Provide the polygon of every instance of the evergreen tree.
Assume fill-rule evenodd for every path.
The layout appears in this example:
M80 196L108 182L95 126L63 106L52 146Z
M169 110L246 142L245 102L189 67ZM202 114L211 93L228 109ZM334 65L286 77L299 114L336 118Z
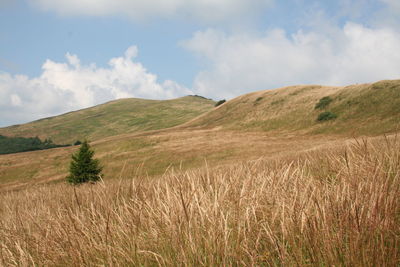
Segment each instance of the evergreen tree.
M102 169L99 165L99 161L97 159L93 159L94 152L91 148L86 139L81 145L79 151L75 154L73 154L69 169L70 173L68 177L67 176L67 181L72 184L79 184L89 182L94 182L99 181Z

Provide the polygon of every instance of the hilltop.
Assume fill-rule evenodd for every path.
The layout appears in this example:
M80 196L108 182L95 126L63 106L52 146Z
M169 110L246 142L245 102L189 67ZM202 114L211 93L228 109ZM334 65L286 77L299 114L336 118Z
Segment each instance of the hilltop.
M212 100L197 96L188 96L170 100L151 100L130 98L117 100L93 107L68 113L62 115L38 120L30 123L2 128L0 128L0 135L24 137L38 137L43 140L51 138L56 143L63 144L70 143L87 138L93 141L106 137L120 134L160 129L172 127L184 123L213 108L216 103Z
M336 134L348 136L369 135L375 135L397 131L400 125L400 79L390 81L382 81L370 84L353 85L342 87L333 87L314 85L294 86L271 90L266 90L245 94L223 104L216 109L201 116L185 124L184 127L205 129L218 128L227 130L256 131L296 134ZM318 115L324 112L330 112L338 117L328 121L318 121ZM330 100L319 108L315 106L324 98Z
M186 122L171 128L160 129L159 123L172 120L167 113L162 113L140 128L130 128L122 123L118 124L120 132L127 130L121 134L101 138L104 130L96 128L96 117L86 118L94 136L99 136L92 144L96 151L98 157L104 164L104 172L107 179L119 177L121 172L128 173L128 177L145 175L154 176L161 175L169 168L177 168L181 170L196 168L202 166L207 162L208 166L217 166L264 158L283 158L316 149L330 147L338 147L360 136L375 136L396 133L400 123L400 80L341 87L330 87L313 85L295 86L256 92L240 96L214 108L214 102L200 98L194 98L206 106L198 117L186 118ZM69 147L40 151L0 156L0 187L7 188L33 183L65 179L71 154L75 151L76 147ZM317 121L318 116L324 112L331 112L338 117L325 121ZM320 108L315 107L325 97L329 97L330 101ZM180 101L192 103L194 97L186 97ZM70 139L74 140L78 137L68 132ZM61 126L61 118L54 118L53 121L59 120Z

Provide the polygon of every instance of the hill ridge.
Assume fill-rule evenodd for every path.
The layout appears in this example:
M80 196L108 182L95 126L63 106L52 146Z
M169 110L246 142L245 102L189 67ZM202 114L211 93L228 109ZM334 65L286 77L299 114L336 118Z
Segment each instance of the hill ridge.
M217 108L203 114L185 123L181 127L190 128L220 128L228 130L279 132L285 131L292 132L302 132L307 134L332 133L337 134L376 135L396 131L400 123L400 80L385 80L380 82L341 86L301 85L291 86L269 90L262 90L245 94L230 100ZM338 117L326 122L318 121L318 115L324 112L332 112ZM316 104L324 97L329 97L332 101L325 108L315 108Z
M158 100L134 98L127 98L109 101L95 106L65 113L60 115L43 118L27 123L0 128L0 134L5 136L30 137L38 136L42 139L50 138L57 143L71 143L86 138L93 140L97 140L106 137L134 131L152 130L172 127L183 123L213 108L215 102L209 99L193 96L185 96L174 99L162 100Z
M274 90L267 90L250 93L228 101L219 107L214 107L214 102L196 98L200 101L206 101L206 107L199 117L191 113L191 118L186 117L188 123L178 123L168 128L146 129L126 131L93 140L92 144L100 161L105 162L104 177L117 177L126 164L129 175L149 177L162 174L167 169L175 168L181 170L197 168L207 162L208 166L217 166L262 158L283 158L297 153L322 148L337 148L345 143L354 141L354 137L397 134L400 128L400 80L393 80L374 83L339 87L303 86L295 86ZM77 147L68 147L34 152L29 152L0 156L0 188L13 184L29 184L61 180L66 176L71 155ZM317 121L320 113L330 111L338 116L334 119L323 121ZM333 100L321 108L315 108L321 99L330 96ZM159 114L155 123L162 121L166 114ZM184 98L180 104L187 104ZM188 101L192 108L194 102Z

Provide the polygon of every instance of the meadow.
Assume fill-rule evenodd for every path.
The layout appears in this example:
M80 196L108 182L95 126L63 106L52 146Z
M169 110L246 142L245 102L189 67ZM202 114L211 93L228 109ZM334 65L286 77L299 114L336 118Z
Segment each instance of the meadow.
M326 87L314 85L296 86L256 92L240 96L216 107L214 101L198 96L191 96L163 101L124 99L87 109L29 123L0 129L0 133L9 136L28 136L32 134L66 143L88 137L104 169L101 183L70 186L65 181L71 156L79 147L75 146L4 155L0 156L0 266L400 266L400 136L400 80L341 87Z
M159 177L143 176L139 170L128 166L122 167L116 179L105 180L99 183L73 187L64 183L37 185L0 194L0 265L7 266L245 266L398 266L400 262L399 246L400 242L400 139L395 135L388 137L354 139L343 144L280 156L272 159L262 158L228 165L211 167L205 161L202 167L184 171L177 168L171 168Z
M14 136L38 136L43 139L50 138L58 144L73 142L78 139L89 138L100 160L104 165L105 179L115 179L124 165L142 166L141 171L143 175L156 176L162 175L168 167L180 167L184 170L201 167L206 159L211 166L231 164L245 160L252 160L262 157L278 157L284 154L291 154L343 142L354 137L369 136L376 136L398 132L400 124L400 79L341 87L310 85L293 86L272 90L264 90L240 96L214 108L214 101L198 96L188 96L171 100L158 101L138 99L122 99L87 109L74 112L21 125L0 128L0 134ZM0 155L0 191L24 187L39 183L62 181L68 173L68 165L72 154L78 147L72 147L6 155ZM335 118L328 121L316 120L322 113L335 114ZM323 106L316 108L317 104L324 98L329 98L330 102Z

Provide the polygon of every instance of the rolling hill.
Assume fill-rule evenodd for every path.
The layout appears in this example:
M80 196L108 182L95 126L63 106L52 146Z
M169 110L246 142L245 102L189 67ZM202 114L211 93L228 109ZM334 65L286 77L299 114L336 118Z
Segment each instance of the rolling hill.
M106 137L126 133L167 128L181 124L213 108L216 103L212 100L197 96L187 96L181 98L170 100L150 100L130 98L117 100L93 107L53 117L41 119L30 123L20 125L16 125L4 128L0 128L0 135L24 137L33 137L37 136L43 140L50 137L55 143L61 144L70 143L87 138L93 141Z
M382 81L370 84L354 85L343 87L333 87L313 85L294 86L273 90L265 90L240 96L220 106L215 110L198 117L185 124L184 127L193 128L219 128L227 130L254 131L259 131L296 134L337 134L350 136L367 135L375 135L397 131L400 125L400 79L390 81ZM328 121L317 121L318 116L323 112L331 112L338 118ZM317 103L324 97L330 98L330 103L323 107L316 108Z
M242 162L246 160L256 160L260 158L284 158L312 150L328 147L336 148L360 136L373 136L396 133L400 124L400 80L341 87L311 86L295 86L271 90L266 90L243 95L229 101L213 109L214 102L194 97L188 97L176 100L158 102L158 105L173 104L177 108L180 101L184 107L196 108L192 101L200 102L197 111L198 117L194 118L195 112L185 118L182 109L178 111L162 112L170 108L161 109L153 107L151 115L147 115L148 123L127 125L131 118L136 121L136 117L126 115L121 110L119 117L124 119L115 120L115 127L104 125L99 128L101 118L107 118L107 114L89 117L95 113L90 109L15 127L20 133L29 134L29 127L39 133L61 128L68 137L60 140L71 141L81 137L73 131L90 131L97 157L103 162L105 177L109 179L121 177L122 172L124 177L149 176L161 175L169 168L184 170L203 166L206 161L209 167ZM0 189L14 188L34 183L45 183L64 179L67 173L70 156L78 147L70 147L0 156ZM324 112L331 112L338 117L327 121L317 121L318 116ZM119 105L125 102L112 102L95 108L101 109L110 105L115 109L124 110ZM328 103L316 109L316 105L325 97L330 97ZM144 117L144 113L137 112L137 117ZM181 119L170 118L177 113ZM79 120L85 121L87 125L79 124ZM63 119L69 123L63 125ZM176 126L171 129L166 126ZM5 130L11 131L12 127Z

